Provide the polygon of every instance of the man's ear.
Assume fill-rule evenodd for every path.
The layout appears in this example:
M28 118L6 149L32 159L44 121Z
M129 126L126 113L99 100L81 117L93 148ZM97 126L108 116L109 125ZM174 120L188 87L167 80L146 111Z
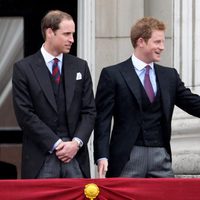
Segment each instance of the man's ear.
M144 45L145 43L146 45L146 41L142 38L140 37L137 41L137 46L139 47L143 47Z
M51 38L54 34L53 30L51 28L47 28L46 31L46 38Z

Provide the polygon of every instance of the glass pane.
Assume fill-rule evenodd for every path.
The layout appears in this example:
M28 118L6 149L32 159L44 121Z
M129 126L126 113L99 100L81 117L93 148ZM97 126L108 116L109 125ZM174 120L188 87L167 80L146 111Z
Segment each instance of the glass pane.
M13 64L18 60L22 58L23 58L24 52L24 40L23 36L24 30L24 22L23 17L1 17L0 20L0 28L1 32L0 37L0 42L1 46L0 51L0 103L0 129L18 129L18 126L15 117L12 101L12 78Z

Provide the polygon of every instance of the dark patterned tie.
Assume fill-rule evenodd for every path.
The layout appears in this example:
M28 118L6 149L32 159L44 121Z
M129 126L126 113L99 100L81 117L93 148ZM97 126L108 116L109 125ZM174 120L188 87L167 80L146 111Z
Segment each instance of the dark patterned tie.
M150 79L149 74L150 66L148 65L145 67L146 69L144 80L144 86L146 93L148 96L151 103L154 101L155 96L152 85Z
M56 58L54 58L54 60L52 68L52 75L56 83L59 84L60 80L60 74L59 70L58 63L59 60Z

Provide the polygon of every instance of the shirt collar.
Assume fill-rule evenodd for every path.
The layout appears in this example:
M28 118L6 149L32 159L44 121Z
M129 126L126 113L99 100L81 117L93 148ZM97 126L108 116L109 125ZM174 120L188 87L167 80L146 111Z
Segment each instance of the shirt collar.
M41 52L44 58L46 64L50 62L52 62L52 61L55 57L55 56L52 55L48 53L45 49L43 45L42 44L41 51ZM56 57L58 60L61 61L62 64L63 57L63 53L62 53L57 56Z
M153 70L154 66L153 61L152 63L148 63L148 64L139 59L133 54L131 58L132 60L133 65L136 69L140 71L141 70L142 70L147 66L145 65L150 65L150 66Z

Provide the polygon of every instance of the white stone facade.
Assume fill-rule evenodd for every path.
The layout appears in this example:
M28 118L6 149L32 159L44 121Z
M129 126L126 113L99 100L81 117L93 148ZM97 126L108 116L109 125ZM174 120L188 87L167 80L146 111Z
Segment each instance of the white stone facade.
M88 59L89 59L94 83L94 91L96 91L96 85L97 85L101 69L106 66L114 64L130 57L133 51L129 36L131 26L140 18L144 16L152 16L164 21L167 27L165 49L160 64L173 67L177 69L186 85L191 88L193 92L200 94L200 72L199 68L200 64L200 58L199 54L200 50L200 2L197 0L169 0L167 1L155 0L85 0L79 0L79 13L94 13L94 15L80 19L81 23L86 20L85 34L87 35L89 29L94 34L92 37L93 44L86 45L86 49L79 53L81 56L87 48L95 52L90 52ZM175 109L172 125L172 140L173 168L177 175L196 176L200 174L200 119L191 116L177 108ZM78 49L81 49L82 41L78 40L80 45ZM92 139L89 146L92 152ZM93 163L91 163L92 171L94 171ZM89 57L91 56L95 55L93 60Z

